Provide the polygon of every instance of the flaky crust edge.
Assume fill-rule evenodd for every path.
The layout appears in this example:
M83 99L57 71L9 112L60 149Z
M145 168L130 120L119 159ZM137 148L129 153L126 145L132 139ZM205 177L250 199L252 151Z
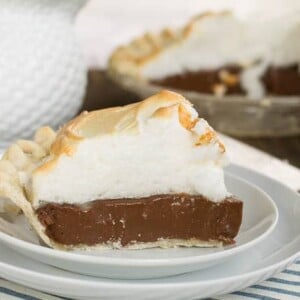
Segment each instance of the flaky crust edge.
M44 228L39 221L29 200L28 199L24 186L21 182L17 172L28 172L35 166L37 161L49 154L50 148L57 134L49 127L43 127L36 131L34 141L24 140L20 140L8 148L4 154L0 162L0 196L10 200L2 208L6 212L16 214L21 210L24 214L40 238L48 245L54 248L61 249L62 246L49 239L45 232Z

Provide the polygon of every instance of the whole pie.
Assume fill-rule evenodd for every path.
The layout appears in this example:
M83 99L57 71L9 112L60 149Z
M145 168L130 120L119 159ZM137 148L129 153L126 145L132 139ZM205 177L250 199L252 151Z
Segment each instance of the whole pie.
M182 28L174 29L165 29L156 34L146 34L127 45L118 48L113 54L110 60L110 71L113 76L127 76L151 84L179 90L195 91L206 94L213 94L220 97L226 95L245 95L250 98L258 99L265 95L300 95L300 75L299 71L300 51L300 23L297 15L282 19L276 18L269 20L241 20L229 12L221 13L207 13L194 18Z
M32 141L20 140L8 148L0 162L0 195L12 202L0 200L2 209L8 211L21 209L37 233L46 244L57 249L122 248L138 249L152 247L198 246L203 247L220 246L233 243L242 221L242 201L228 192L224 183L223 167L227 162L226 150L214 131L204 119L200 118L190 102L177 93L163 91L145 100L125 106L106 109L83 113L69 122L56 133L48 127L40 128Z

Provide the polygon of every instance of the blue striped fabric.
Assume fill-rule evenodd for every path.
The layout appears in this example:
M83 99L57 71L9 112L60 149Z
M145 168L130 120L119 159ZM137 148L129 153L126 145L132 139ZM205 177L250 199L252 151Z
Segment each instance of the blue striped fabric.
M298 261L278 275L263 282L252 286L244 290L235 292L229 295L225 295L205 299L208 300L245 300L249 299L268 300L293 300L300 299L300 259ZM17 300L21 299L28 300L58 300L62 299L66 300L67 298L58 297L53 295L50 295L40 292L0 279L0 300Z

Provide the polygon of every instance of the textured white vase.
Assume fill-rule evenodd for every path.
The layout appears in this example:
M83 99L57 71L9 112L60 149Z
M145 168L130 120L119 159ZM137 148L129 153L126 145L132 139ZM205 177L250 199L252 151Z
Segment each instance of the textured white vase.
M81 106L86 83L86 68L79 46L76 41L73 22L79 8L84 4L85 0L0 0L0 148L18 138L28 138L34 133L35 129L43 125L49 125L55 128L74 116Z

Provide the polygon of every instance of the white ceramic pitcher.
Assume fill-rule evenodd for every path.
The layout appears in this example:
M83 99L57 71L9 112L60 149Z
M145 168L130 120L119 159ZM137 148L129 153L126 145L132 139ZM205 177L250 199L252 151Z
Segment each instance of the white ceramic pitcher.
M37 128L43 125L49 125L56 128L61 124L74 116L81 106L86 83L86 69L80 49L76 41L73 22L77 12L86 0L0 0L0 148L18 138L29 138Z

